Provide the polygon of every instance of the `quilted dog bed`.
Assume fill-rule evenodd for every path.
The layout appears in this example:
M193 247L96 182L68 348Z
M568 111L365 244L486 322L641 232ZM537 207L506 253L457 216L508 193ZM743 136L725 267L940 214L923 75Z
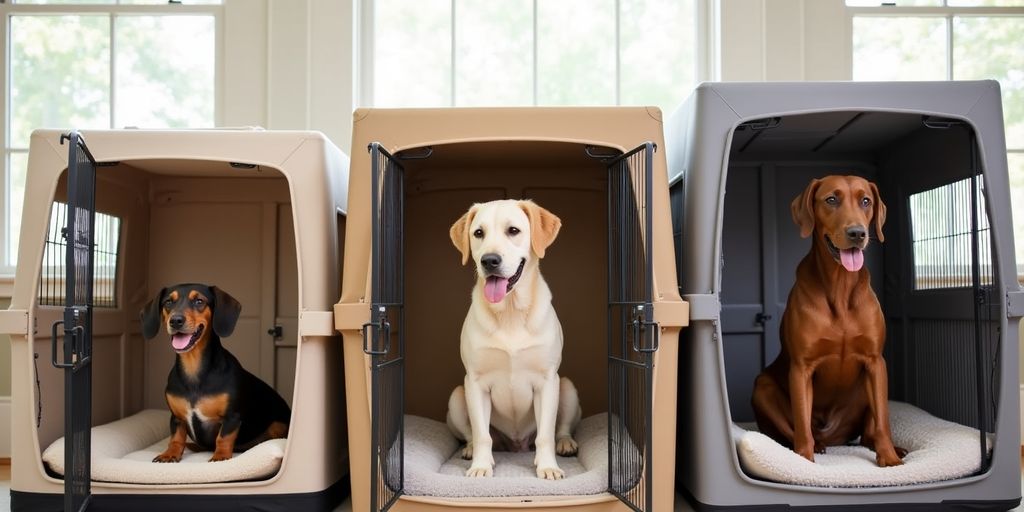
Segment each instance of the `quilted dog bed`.
M166 449L169 438L168 434L170 413L166 410L151 409L92 429L92 479L96 481L138 484L184 484L213 483L265 479L277 473L283 459L286 439L268 440L234 456L227 461L208 462L213 452L193 452L187 448L180 463L155 463L151 460ZM49 469L60 475L64 475L64 437L53 442L43 453L42 458Z
M599 414L582 419L574 434L579 446L578 456L572 457L557 457L559 466L565 473L565 478L560 480L546 480L538 478L533 464L534 452L494 452L494 476L490 478L471 478L464 475L470 466L470 461L461 459L461 442L454 437L446 424L426 418L409 415L405 416L405 494L412 495L456 498L463 497L491 497L588 495L604 493L608 487L607 414Z
M734 425L733 434L742 468L749 475L769 481L819 487L869 487L910 485L954 479L973 474L979 468L979 430L937 418L918 408L902 402L890 402L890 420L894 444L908 450L903 465L885 468L876 466L874 452L860 446L828 447L825 454L816 454L813 463L761 433Z

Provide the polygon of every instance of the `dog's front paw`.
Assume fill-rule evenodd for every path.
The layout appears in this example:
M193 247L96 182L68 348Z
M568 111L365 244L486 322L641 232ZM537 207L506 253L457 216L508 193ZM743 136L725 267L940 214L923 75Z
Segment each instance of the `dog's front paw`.
M537 467L537 477L548 480L559 480L564 478L564 471L556 466L552 467Z
M169 452L165 452L160 454L153 458L152 462L159 463L175 463L180 462L181 458L181 454L176 455Z
M811 450L807 450L793 449L796 453L811 462L815 462L814 452Z
M571 436L567 436L558 439L556 443L556 454L563 456L572 456L577 454L578 450L578 444Z
M818 441L815 441L814 448L814 453L817 454L825 454L826 452L826 446L822 443Z
M466 477L493 477L493 471L492 467L486 466L471 466L466 472Z
M888 467L901 465L904 463L899 456L898 457L894 450L892 453L888 453L883 455L882 453L876 453L876 462L879 467Z
M233 454L220 454L215 452L208 462L217 462L231 459Z
M473 447L471 441L465 445L461 451L461 458L465 460L472 460L473 454Z

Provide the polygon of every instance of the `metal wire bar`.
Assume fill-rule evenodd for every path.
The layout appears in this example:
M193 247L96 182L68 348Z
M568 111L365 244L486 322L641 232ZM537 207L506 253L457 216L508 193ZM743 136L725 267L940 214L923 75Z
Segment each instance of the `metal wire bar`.
M372 221L371 321L364 330L364 350L371 355L372 418L371 433L371 509L375 511L387 511L404 491L404 221L404 167L378 143L371 143L368 149L371 157L373 223Z
M116 308L118 304L117 299L117 275L119 252L120 217L95 212L94 222L95 226L93 246L94 261L93 266L93 295L92 306L103 308ZM43 260L38 287L38 300L40 305L59 306L64 305L66 288L65 278L67 253L67 243L64 236L68 205L64 202L56 201L52 205L44 246Z
M608 319L609 408L608 423L609 491L635 511L650 511L653 505L651 473L652 461L653 352L657 349L657 328L653 323L652 296L653 292L651 198L653 143L648 143L610 161L608 165L608 262Z

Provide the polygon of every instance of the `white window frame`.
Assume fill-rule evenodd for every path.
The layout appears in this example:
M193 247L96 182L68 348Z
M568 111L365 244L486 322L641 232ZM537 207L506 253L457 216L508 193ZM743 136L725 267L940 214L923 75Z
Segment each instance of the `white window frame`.
M353 76L356 106L374 107L374 78L375 0L356 0L355 7L356 74ZM712 71L711 25L709 22L714 18L713 5L716 0L694 0L694 41L698 45L694 64L694 86L703 81L711 79ZM616 23L615 38L616 55L615 62L615 105L621 105L620 91L621 75L619 26L620 0L615 0ZM452 50L451 62L455 63L457 0L450 0L452 21L452 29L449 36ZM532 80L532 105L537 107L537 37L533 37L532 44L534 70ZM456 76L456 65L451 65L451 77L446 106L454 106L455 102ZM537 26L538 0L533 0L533 29L536 36Z
M27 154L30 148L14 148L9 145L10 103L11 85L9 63L10 43L9 30L12 16L24 15L107 15L110 23L110 99L109 128L114 129L114 110L116 106L116 67L114 59L117 47L117 38L114 29L114 20L120 16L145 15L153 16L170 15L213 16L215 29L214 70L214 125L222 125L224 46L224 4L199 5L179 3L170 3L151 5L115 4L25 4L1 2L0 7L0 40L3 46L0 52L0 72L2 76L4 97L0 104L0 140L3 144L3 151L0 155L0 296L10 296L5 292L11 285L16 267L7 259L8 245L11 237L19 235L7 233L7 212L10 200L8 160L11 154Z
M948 6L949 0L943 0L944 6L887 6L871 7L847 6L848 23L850 27L851 38L853 37L853 25L855 17L881 17L892 18L905 17L919 18L928 17L945 19L946 28L946 59L947 69L945 80L953 80L954 74L954 38L953 23L954 17L1024 17L1024 6L1014 7L992 7ZM1024 146L1018 147L1007 146L1007 154L1013 154L1024 155ZM1018 263L1018 280L1024 282L1024 276ZM851 55L851 67L854 60ZM853 47L851 39L851 53Z

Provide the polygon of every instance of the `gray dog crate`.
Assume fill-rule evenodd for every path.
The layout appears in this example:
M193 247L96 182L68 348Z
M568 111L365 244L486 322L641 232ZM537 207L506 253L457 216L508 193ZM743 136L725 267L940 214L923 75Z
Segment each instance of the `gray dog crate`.
M702 83L667 124L666 142L681 292L691 305L691 325L680 344L678 485L698 509L758 506L758 510L862 507L869 510L1008 509L1020 502L1018 371L1018 324L1024 308L1016 271L1000 91L996 81L916 83ZM865 255L887 324L887 356L890 399L909 403L938 418L979 429L980 470L961 478L915 485L844 488L786 484L758 479L744 472L731 431L734 423L753 422L751 398L755 376L780 353L779 326L797 265L811 246L791 220L790 203L812 179L831 174L856 174L876 183L888 208L884 243L873 240Z

